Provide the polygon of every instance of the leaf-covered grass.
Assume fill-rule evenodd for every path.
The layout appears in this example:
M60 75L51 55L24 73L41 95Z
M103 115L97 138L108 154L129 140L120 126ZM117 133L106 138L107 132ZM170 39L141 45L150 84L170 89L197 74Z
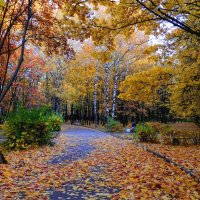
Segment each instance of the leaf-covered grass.
M190 170L194 170L193 171L200 179L200 146L178 146L166 145L158 144L144 143L145 146L154 151L160 153L176 162L177 163L182 165L186 168Z
M194 182L192 178L187 175L178 168L173 166L145 151L143 149L137 148L132 144L118 139L113 139L107 138L107 140L97 141L96 144L99 148L99 152L94 153L94 157L96 156L97 160L101 163L107 163L108 168L105 172L105 175L109 181L107 181L106 185L111 185L120 187L122 190L119 195L116 199L132 199L132 195L136 199L163 199L161 198L170 199L198 199L200 190L199 192L198 184ZM102 148L108 152L108 153L103 156L100 152Z
M18 151L13 151L6 154L6 158L9 164L5 165L0 165L0 190L5 192L0 193L0 199L12 199L18 196L19 191L25 192L27 199L37 199L38 196L43 197L45 196L40 192L52 186L57 187L60 182L60 172L59 174L60 169L53 166L49 166L48 162L49 162L53 155L61 154L64 149L65 151L66 145L70 146L67 140L67 136L61 135L56 139L56 145L52 147L48 146L44 146L39 148L34 148L26 150ZM66 182L69 179L64 177ZM70 169L64 169L67 171Z

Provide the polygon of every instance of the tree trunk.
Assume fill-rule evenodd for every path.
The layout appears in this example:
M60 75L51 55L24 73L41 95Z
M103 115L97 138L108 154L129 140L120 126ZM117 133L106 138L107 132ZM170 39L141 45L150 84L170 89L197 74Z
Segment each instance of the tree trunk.
M117 60L115 63L115 70L114 85L113 91L112 106L112 118L115 118L116 102L117 90L117 86L119 75L119 67L120 59L120 55L118 55Z
M71 108L71 115L70 113L71 124L75 123L74 122L74 108L72 103Z
M98 120L97 105L97 89L98 75L98 65L96 65L96 70L94 80L94 113L95 127L99 126L98 125Z
M66 123L68 119L68 106L66 101L65 108L65 110L64 119Z
M106 107L105 106L106 114L106 120L107 128L108 130L109 122L109 65L107 62L104 66L105 74L105 93Z
M7 164L7 162L3 154L0 152L0 164Z
M27 31L28 31L29 23L31 19L33 14L32 13L32 8L31 10L32 5L32 1L29 0L28 9L28 13L27 20L24 26L24 30L22 40L21 51L17 66L15 71L8 82L4 89L1 91L0 96L0 103L1 103L9 90L13 83L17 77L19 71L23 62L24 58L25 47ZM0 50L2 48L1 46Z

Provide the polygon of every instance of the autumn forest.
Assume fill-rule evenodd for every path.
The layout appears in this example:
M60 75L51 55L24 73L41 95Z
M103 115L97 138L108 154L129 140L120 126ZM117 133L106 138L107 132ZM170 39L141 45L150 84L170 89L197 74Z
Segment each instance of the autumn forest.
M200 56L200 2L192 0L35 0L0 0L0 200L17 199L123 199L131 200L138 199L177 199L194 200L200 198L199 184L200 180ZM159 168L155 163L161 163Z

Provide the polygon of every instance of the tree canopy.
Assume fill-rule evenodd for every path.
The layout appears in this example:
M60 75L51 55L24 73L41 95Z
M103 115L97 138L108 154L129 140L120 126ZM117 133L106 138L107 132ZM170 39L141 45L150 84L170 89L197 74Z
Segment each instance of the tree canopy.
M128 116L139 118L149 116L155 112L173 118L190 118L198 121L199 115L199 73L200 56L198 48L200 43L199 16L199 2L191 1L123 0L118 1L104 0L96 1L92 0L80 1L76 0L66 1L55 1L25 0L17 1L13 0L5 1L1 0L0 53L1 72L0 77L0 100L3 114L13 109L19 104L34 106L46 103L52 105L55 111L65 113L66 116L91 119L97 118L103 121L111 115L120 119L124 119ZM29 95L27 95L27 91L39 95L37 101Z

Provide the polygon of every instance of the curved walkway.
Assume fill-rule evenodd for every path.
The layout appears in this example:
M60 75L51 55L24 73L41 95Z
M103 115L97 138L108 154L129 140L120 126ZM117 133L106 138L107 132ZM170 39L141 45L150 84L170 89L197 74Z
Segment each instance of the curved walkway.
M97 178L101 174L103 166L90 167L91 174L87 177L81 177L73 182L68 182L63 186L62 190L49 190L48 192L50 200L65 199L73 200L90 199L98 199L105 200L110 199L110 195L120 192L117 188L113 188L102 186L102 187L97 184L98 180ZM66 131L62 132L67 135L68 139L72 141L73 146L68 148L61 156L57 156L50 161L50 164L69 164L74 161L83 159L91 153L96 148L90 143L96 139L104 138L108 136L107 134L99 131L87 128L76 126L69 126ZM91 184L91 188L85 185L86 182Z
M54 166L58 169L63 165L71 166L76 169L72 174L72 170L66 171L66 175L71 181L66 182L60 190L52 189L46 192L50 200L55 200L60 199L79 200L83 199L88 200L107 200L111 199L115 200L152 199L200 199L200 194L199 185L189 176L176 166L174 166L146 151L142 147L137 147L130 142L113 137L105 133L95 130L87 128L75 126L68 126L63 133L67 135L68 140L70 143L70 147L65 150L61 155L57 155L50 161L50 165Z

